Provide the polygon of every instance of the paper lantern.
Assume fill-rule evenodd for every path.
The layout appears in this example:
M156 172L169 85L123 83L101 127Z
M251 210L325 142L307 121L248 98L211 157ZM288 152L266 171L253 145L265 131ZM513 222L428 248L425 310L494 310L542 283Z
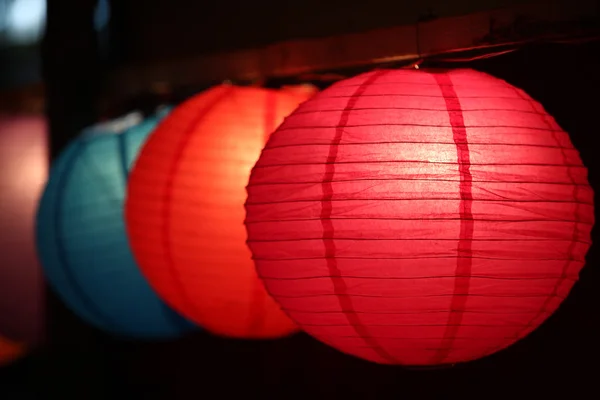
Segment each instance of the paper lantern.
M126 203L126 220L131 245L138 263L151 284L160 296L176 310L214 334L229 337L252 339L282 337L297 329L268 295L258 277L245 242L244 215L245 188L250 171L269 135L285 117L315 92L311 87L294 87L278 90L220 85L193 97L174 109L145 144L131 173Z
M587 171L567 135L536 101L506 82L472 70L379 70L338 82L299 107L273 134L252 172L248 187L246 224L250 249L267 290L299 326L316 338L348 354L379 363L422 366L450 364L477 359L511 345L537 327L558 307L576 281L590 243L590 233L593 222L593 192L587 181Z
M25 115L0 115L0 307L0 334L25 344L29 347L37 345L44 336L43 327L44 288L42 272L35 253L34 226L36 208L48 175L47 136L46 122L43 115Z
M164 115L163 113L118 133L106 125L87 131L68 146L53 164L48 182L39 206L37 222L37 242L38 250L48 282L69 308L84 320L105 331L118 336L147 339L172 338L190 330L192 325L166 306L156 295L138 269L128 244L124 223L123 212L124 197L128 171L143 142ZM120 122L112 127L123 126Z
M4 337L0 336L0 367L6 366L10 364L18 359L22 357L25 352L26 348L23 344L14 342Z

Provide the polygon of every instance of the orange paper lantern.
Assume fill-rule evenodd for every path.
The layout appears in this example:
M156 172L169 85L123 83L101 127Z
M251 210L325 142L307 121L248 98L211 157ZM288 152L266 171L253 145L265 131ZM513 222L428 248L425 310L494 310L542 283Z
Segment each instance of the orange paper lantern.
M6 366L20 358L25 352L25 347L23 344L14 342L4 337L0 336L0 367Z
M214 334L242 338L273 338L286 335L296 330L296 326L269 296L257 276L250 253L245 243L244 213L245 189L250 172L270 134L289 113L315 92L311 87L297 87L279 90L220 85L195 96L179 106L162 122L146 142L130 174L125 210L130 244L141 269L159 295L176 310Z

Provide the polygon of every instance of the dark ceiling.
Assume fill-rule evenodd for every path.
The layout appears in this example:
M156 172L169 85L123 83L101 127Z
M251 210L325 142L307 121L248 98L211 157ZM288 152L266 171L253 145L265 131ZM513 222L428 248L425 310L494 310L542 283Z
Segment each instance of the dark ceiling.
M128 58L132 60L149 60L178 58L195 54L251 47L283 40L325 36L414 23L421 17L432 15L440 17L461 14L530 2L526 0L425 0L421 1L391 0L320 0L286 1L263 0L245 1L235 0L213 1L173 0L168 2L156 0L122 0L114 5L122 16L119 23Z

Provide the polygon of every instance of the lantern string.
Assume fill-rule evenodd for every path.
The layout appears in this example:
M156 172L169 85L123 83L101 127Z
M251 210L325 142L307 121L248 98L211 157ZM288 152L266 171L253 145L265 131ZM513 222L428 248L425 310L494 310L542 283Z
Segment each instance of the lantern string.
M510 49L494 52L471 57L457 58L447 58L436 60L442 62L467 62L490 58L510 53L515 52L517 48Z
M437 63L467 63L504 55L520 50L527 45L542 44L581 44L599 40L600 36L593 36L577 37L568 39L562 38L544 38L527 41L501 44L490 44L459 49L442 53L422 54L420 47L419 30L417 26L416 35L416 57L410 58L405 56L387 57L384 59L374 59L364 64L363 67L371 66L377 68L396 68L419 69L422 64L427 61ZM331 82L347 78L342 74L334 74L330 70L320 73L314 72L297 76L297 80L309 80L316 81ZM461 57L446 57L451 54L470 53L476 51L481 53L477 55Z
M569 39L542 39L516 43L494 44L470 47L441 53L422 54L417 45L417 57L410 59L403 57L398 57L397 62L393 57L389 57L384 60L372 60L370 64L383 65L391 67L397 66L399 68L405 67L410 68L416 68L425 61L437 62L442 63L446 62L451 63L460 63L476 61L503 55L520 50L527 45L538 44L579 44L586 43L600 39L600 36L592 36L588 37L580 37ZM444 55L474 52L474 51L483 52L475 56L455 57L446 58ZM504 48L501 50L491 51L498 48ZM417 36L417 43L420 41Z

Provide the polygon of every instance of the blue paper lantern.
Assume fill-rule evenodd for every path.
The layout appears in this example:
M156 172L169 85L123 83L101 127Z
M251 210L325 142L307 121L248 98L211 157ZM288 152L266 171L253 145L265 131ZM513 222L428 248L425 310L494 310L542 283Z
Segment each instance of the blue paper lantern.
M54 163L38 209L36 235L38 252L48 283L73 312L96 327L115 335L142 339L171 338L193 329L193 325L166 306L152 290L138 268L129 247L123 216L124 199L128 173L144 141L169 110L166 110L133 126L130 115L111 125L99 125L85 131L66 148Z

